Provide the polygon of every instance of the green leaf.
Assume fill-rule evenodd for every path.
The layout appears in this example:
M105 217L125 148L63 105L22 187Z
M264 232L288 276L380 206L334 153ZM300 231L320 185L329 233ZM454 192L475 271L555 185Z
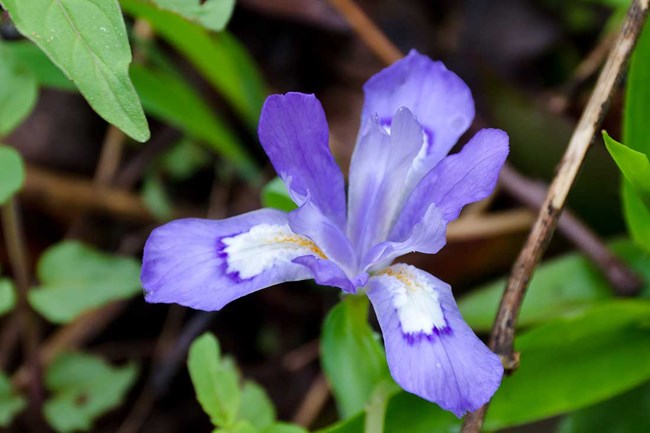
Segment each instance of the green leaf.
M270 181L262 188L261 195L261 200L263 207L273 208L288 212L298 208L291 198L285 184L281 178L276 177Z
M624 113L623 132L623 142L634 150L650 155L650 123L648 119L650 112L650 25L646 24L640 36L631 59L627 82Z
M321 340L322 366L332 388L341 415L345 418L350 417L365 407L372 395L377 385L387 380L391 380L383 350L377 336L368 323L368 313L369 301L365 295L357 296L350 295L343 298L341 302L331 310L324 322Z
M308 431L302 427L294 424L282 423L277 423L262 431L262 433L308 433Z
M127 392L137 378L137 367L132 364L121 367L113 367L101 359L87 354L77 353L62 354L50 365L45 374L45 383L48 389L54 395L44 404L44 414L51 427L58 432L68 432L91 429L94 420L105 413L119 406L123 401Z
M276 418L276 413L272 402L263 388L254 382L246 381L243 386L241 396L241 402L238 417L239 420L247 421L259 430L264 430L272 425Z
M129 14L148 21L159 36L163 38L192 63L195 67L234 108L252 130L256 130L261 108L266 95L265 85L253 60L244 47L231 35L226 32L212 35L201 26L188 21L174 13L160 9L147 0L119 0L123 8Z
M0 427L8 427L14 417L26 407L26 400L22 397L16 394L12 388L10 380L4 373L0 372Z
M135 259L111 255L96 250L77 241L64 241L49 248L40 258L37 268L37 275L42 285L29 291L28 298L33 308L53 323L66 323L88 310L99 307L111 301L128 298L141 292L139 279L140 265Z
M646 433L650 424L650 415L648 411L650 404L650 382L639 387L618 397L571 414L565 417L561 423L558 433L591 433L596 432L619 433Z
M20 190L24 182L25 174L24 164L21 156L16 150L8 146L0 145L0 205L5 204L14 194Z
M11 16L18 30L42 49L52 60L76 85L94 110L106 120L121 129L134 139L142 142L148 140L150 135L146 120L136 92L128 76L128 67L131 60L131 53L123 18L117 0L105 0L66 2L59 0L0 0Z
M142 188L141 196L145 204L152 214L158 219L162 221L166 221L172 219L172 205L169 196L168 196L161 179L154 173L150 173L145 177Z
M186 180L200 170L210 165L212 159L207 151L191 140L186 138L182 139L163 154L159 162L159 166L163 173L169 175L172 179L181 181Z
M31 71L19 62L15 57L12 51L7 48L7 43L0 41L0 84L0 128L0 137L7 135L11 132L30 114L34 107L38 96L38 89L37 82Z
M77 87L65 75L32 41L22 40L3 44L6 50L10 51L19 63L29 70L31 74L35 77L39 85L65 91L77 91Z
M202 4L197 0L153 0L160 7L177 13L189 20L194 21L208 29L216 31L221 31L229 21L235 6L235 0L207 0Z
M16 301L16 297L14 285L10 279L0 278L0 316L10 311L14 308Z
M515 375L505 378L492 403L486 420L485 429L492 430L527 423L576 410L608 399L633 388L650 379L650 363L638 361L650 358L650 302L643 300L628 301L612 301L607 304L596 306L576 316L555 321L529 331L516 340L516 347L521 353L521 364Z
M625 177L645 204L650 211L650 161L647 155L643 153L630 148L618 142L610 137L607 132L603 131L603 137L607 148L610 154L615 161ZM647 138L650 142L650 137ZM650 220L647 224L650 225Z
M212 334L206 333L196 339L190 347L188 359L188 367L198 400L204 410L210 417L212 424L219 427L228 428L234 426L240 406L241 397L238 382L238 375L232 366L224 365L220 359L220 349L218 341Z
M183 130L190 136L200 141L237 167L243 175L250 178L257 174L256 165L237 136L225 122L214 114L213 110L206 104L202 97L179 76L159 69L155 70L138 65L133 65L131 69L131 76L141 98L145 109L153 116Z
M578 311L592 304L611 299L613 290L600 271L585 257L578 253L571 253L543 263L538 267L530 282L526 297L523 303L518 323L521 328L551 320L568 313ZM475 330L487 332L491 329L506 282L503 278L479 288L462 297L458 304L464 318ZM643 292L645 296L650 295L650 256L632 242L624 240L608 244L610 249L642 277L645 282Z
M637 244L644 248L648 252L650 252L650 223L650 211L643 202L635 191L633 186L628 182L623 179L622 188L622 198L626 223L631 236Z

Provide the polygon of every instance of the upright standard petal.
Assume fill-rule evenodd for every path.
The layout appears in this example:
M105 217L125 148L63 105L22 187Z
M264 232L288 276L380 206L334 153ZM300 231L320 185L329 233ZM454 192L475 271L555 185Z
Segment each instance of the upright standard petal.
M440 210L445 221L449 222L458 217L463 207L468 204L485 198L492 192L497 182L499 173L509 152L508 136L505 132L497 129L483 129L476 134L463 148L461 152L449 156L442 161L423 178L414 189L402 209L401 214L390 235L389 240L401 240L408 236L413 226L422 220L429 205L434 204Z
M308 198L330 219L341 228L345 227L346 213L344 178L329 149L328 126L322 106L315 96L298 93L288 93L284 95L272 95L267 98L261 112L258 131L260 140L276 171L286 184L294 201L300 207Z
M289 227L287 215L279 211L264 209L222 220L184 219L173 221L155 229L145 244L141 279L147 302L176 303L201 310L219 310L228 303L247 294L281 282L302 280L311 278L312 274L308 268L292 261L298 257L313 256L325 260L326 256L310 239L292 232Z
M351 160L349 182L348 235L356 249L362 257L373 245L386 240L391 228L394 223L405 200L406 179L423 141L422 129L411 112L402 106L396 113L390 133L378 122L373 122L356 146Z
M460 417L467 412L476 410L490 399L499 386L503 373L503 367L498 357L488 349L463 320L448 285L427 273L409 265L397 264L370 278L368 294L375 310L383 335L389 368L394 379L405 390L437 404Z
M371 77L364 86L365 99L362 115L362 132L365 128L366 119L377 115L384 124L390 125L396 111L400 106L409 108L423 127L427 138L423 152L418 159L417 176L423 175L445 156L471 124L475 114L474 103L469 88L456 74L448 70L442 62L436 62L412 49L409 55Z

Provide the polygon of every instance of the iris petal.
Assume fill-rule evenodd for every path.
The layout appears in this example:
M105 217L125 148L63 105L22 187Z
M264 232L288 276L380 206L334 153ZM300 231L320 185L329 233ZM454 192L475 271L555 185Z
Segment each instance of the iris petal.
M463 320L448 285L427 273L409 265L397 264L370 278L368 294L376 313L383 335L389 368L394 379L405 390L437 404L460 417L467 412L476 410L490 399L499 386L503 373L503 367L498 357L487 348Z

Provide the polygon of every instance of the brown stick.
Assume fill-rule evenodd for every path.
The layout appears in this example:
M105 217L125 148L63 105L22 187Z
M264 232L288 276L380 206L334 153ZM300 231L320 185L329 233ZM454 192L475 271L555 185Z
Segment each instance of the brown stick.
M558 167L556 175L551 184L546 198L531 232L513 268L500 305L490 339L490 346L502 359L506 368L516 367L517 359L513 345L516 323L525 292L533 272L548 244L556 227L568 194L574 182L589 147L602 121L616 85L620 79L648 14L648 0L635 0L630 7L624 24L601 73L593 93L572 136L566 151ZM481 429L488 405L484 405L481 409L467 416L461 433L476 433Z

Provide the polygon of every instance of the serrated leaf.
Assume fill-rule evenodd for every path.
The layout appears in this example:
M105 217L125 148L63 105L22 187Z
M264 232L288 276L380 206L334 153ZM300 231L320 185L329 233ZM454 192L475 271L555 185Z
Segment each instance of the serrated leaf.
M54 394L44 405L44 414L50 426L58 432L86 431L92 428L93 422L96 418L117 407L123 402L127 392L137 378L137 367L132 364L121 367L115 367L108 364L100 358L86 354L78 353L67 353L59 356L48 368L45 374L45 383L48 390Z
M18 61L13 54L7 47L5 42L0 41L0 137L7 135L15 129L31 112L35 106L38 94L38 89L37 82L32 72Z
M331 310L324 322L321 340L321 360L324 371L332 388L341 415L345 418L353 415L363 408L370 399L377 385L384 381L391 380L384 352L377 336L367 322L369 303L366 295L361 296L347 296L336 306Z
M15 149L0 144L0 205L5 204L14 194L20 190L24 182L25 174L24 164L21 156Z
M261 195L261 200L263 207L273 208L288 212L298 208L291 198L285 184L281 178L276 177L270 181L262 188Z
M149 139L150 135L146 119L135 90L128 75L128 68L131 61L131 53L124 22L117 0L74 1L48 0L0 0L3 6L9 11L14 23L20 32L39 46L50 58L77 86L90 105L98 114L136 140L143 142Z
M128 298L141 292L139 279L140 265L135 259L107 254L76 241L64 241L47 249L40 258L37 267L37 275L41 285L29 291L28 298L33 308L53 323L67 323L83 312L102 306L111 301Z
M242 387L240 407L238 417L240 420L247 421L258 430L263 430L272 425L276 418L275 408L272 402L263 388L254 382L246 381Z
M16 302L16 298L15 289L13 284L11 280L6 278L0 278L0 316L10 311L14 308Z
M202 27L185 19L174 13L160 9L146 0L119 0L123 8L129 14L148 21L159 36L163 38L191 62L194 66L235 109L252 131L256 130L261 108L266 95L265 83L254 61L243 46L231 35L226 32L212 35Z
M650 210L650 161L647 155L641 152L637 151L618 142L609 136L607 132L603 131L603 137L607 149L626 179L633 187L640 199L645 203L646 207Z
M203 409L209 416L214 426L228 429L234 426L240 406L239 377L232 366L224 365L220 358L220 349L218 341L212 334L206 333L197 338L190 347L187 364L197 398Z
M219 31L223 30L229 21L235 6L235 0L208 0L201 4L199 0L153 0L160 7L175 12L188 19L198 23L209 30Z
M10 380L4 373L0 372L0 427L8 427L14 417L26 407L26 401L23 397L16 394L13 389Z
M566 314L584 309L589 306L612 298L613 289L600 271L581 253L570 253L540 264L531 280L522 307L518 323L521 328L551 320ZM464 318L475 330L487 332L491 329L506 282L503 278L478 288L461 298L458 304ZM650 255L627 239L609 244L610 249L644 279L643 296L650 296Z

